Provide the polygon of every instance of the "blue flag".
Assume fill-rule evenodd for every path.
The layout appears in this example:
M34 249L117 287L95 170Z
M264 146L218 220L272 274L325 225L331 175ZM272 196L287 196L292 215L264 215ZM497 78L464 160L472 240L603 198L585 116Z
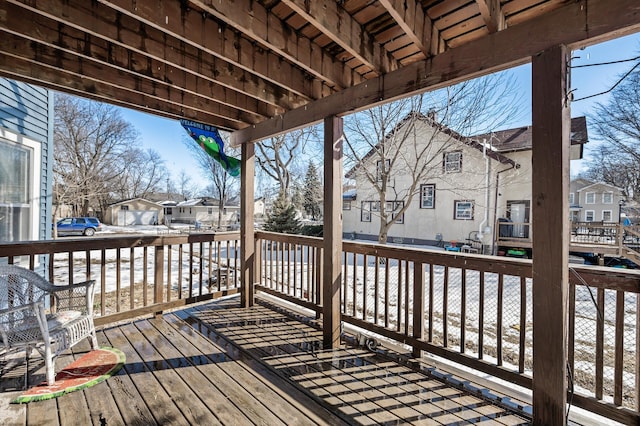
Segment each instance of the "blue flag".
M219 133L218 129L212 126L205 124L183 119L179 121L183 127L189 134L205 151L209 155L219 162L224 169L231 175L235 177L239 176L240 172L240 159L229 157L224 153L224 143Z

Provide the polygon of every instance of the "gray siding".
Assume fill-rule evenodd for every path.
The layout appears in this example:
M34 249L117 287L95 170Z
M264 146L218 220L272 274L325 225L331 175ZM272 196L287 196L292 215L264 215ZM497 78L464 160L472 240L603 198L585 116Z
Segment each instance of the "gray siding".
M40 194L41 198L39 221L39 239L51 238L51 211L52 207L51 190L53 178L52 173L53 151L53 125L54 117L53 102L54 96L52 91L40 87L3 78L0 78L0 126L25 136L41 143L41 171Z

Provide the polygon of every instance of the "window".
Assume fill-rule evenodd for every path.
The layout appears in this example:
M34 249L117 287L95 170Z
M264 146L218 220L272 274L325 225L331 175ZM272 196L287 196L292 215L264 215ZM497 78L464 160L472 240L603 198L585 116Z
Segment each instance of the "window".
M394 219L396 224L404 224L404 214L405 213L401 214L396 213L399 212L404 206L404 201L394 201L393 203L392 201L393 208L392 215L392 219Z
M612 204L613 202L613 192L604 192L602 195L602 203L605 204Z
M344 201L343 199L343 204L342 209L345 210L351 210L351 201Z
M207 207L207 214L210 215L213 213L213 209L209 207L208 209Z
M124 211L128 211L129 210L129 206L127 205L121 205L120 209Z
M371 204L371 209L369 209L373 212L379 212L380 210L380 202L378 201L374 201L376 202L370 202Z
M571 204L575 204L575 198L574 193L570 193L569 196L569 203Z
M369 201L362 201L361 204L361 221L364 222L371 222L371 202Z
M455 151L449 152L444 153L443 164L443 168L445 173L449 173L460 172L462 171L462 151Z
M388 174L390 170L390 159L385 159L384 162L382 160L378 160L376 164L376 177L377 181L382 181L383 173ZM382 167L383 163L384 164L384 168Z
M454 203L454 220L473 220L474 201L466 200L456 200Z
M36 202L39 202L34 195L35 191L35 185L39 183L39 172L39 165L35 142L33 148L25 144L16 144L0 139L0 241L18 241L38 239L38 226L33 224L37 224L37 218L38 211ZM33 178L34 173L38 176Z
M172 208L170 207L166 208L165 209L165 214L170 215L172 215Z
M590 222L594 221L595 217L595 211L593 210L586 210L585 213L585 221Z
M593 192L587 192L585 196L585 203L588 204L595 204L595 195L597 195Z
M435 209L435 184L422 184L420 190L420 208L425 209Z
M602 213L602 221L605 222L612 222L612 211L610 210L603 210Z

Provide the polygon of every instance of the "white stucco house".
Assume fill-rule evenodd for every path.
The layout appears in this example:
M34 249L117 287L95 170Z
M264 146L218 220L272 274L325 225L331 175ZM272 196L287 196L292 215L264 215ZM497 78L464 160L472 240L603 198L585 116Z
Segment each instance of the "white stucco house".
M431 167L424 180L416 184L412 194L409 190L413 181L410 167L399 167L396 171L391 160L394 153L389 150L383 166L380 154L367 154L360 163L347 172L346 178L355 181L355 190L350 190L343 196L343 229L345 238L376 240L380 226L380 208L392 211L396 220L389 230L387 241L414 244L445 245L454 242L459 246L470 240L481 243L483 252L492 252L497 232L509 232L523 237L528 235L532 200L532 173L531 126L466 137L461 135L442 125L433 117L420 115L417 120L404 119L384 140L402 131L402 126L413 126L411 138L415 141L404 157L417 161L414 152L420 153L420 161ZM571 159L582 159L583 144L587 142L586 117L572 118L572 136ZM381 207L378 192L372 183L371 176L380 176L384 170L388 179L385 204ZM510 227L496 230L498 221L511 222ZM408 204L403 214L395 214Z

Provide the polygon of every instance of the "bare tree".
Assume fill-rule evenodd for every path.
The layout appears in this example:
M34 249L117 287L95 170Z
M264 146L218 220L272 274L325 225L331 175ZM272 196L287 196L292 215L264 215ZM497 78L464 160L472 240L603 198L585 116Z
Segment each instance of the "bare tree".
M292 184L293 180L300 180L303 174L304 160L304 152L307 156L312 155L312 151L321 148L318 131L316 127L311 127L298 130L274 137L257 144L256 162L261 172L277 183L280 192L284 193L287 198L291 199L292 195Z
M437 175L442 180L443 155L452 145L460 142L464 134L487 133L517 116L516 101L517 97L512 77L506 74L495 74L480 79L472 80L438 91L407 98L377 107L352 115L345 120L345 159L347 167L352 167L352 171L346 176L352 178L358 173L373 191L372 197L377 200L369 213L379 218L378 242L385 243L390 229L409 207L420 190L420 184ZM419 130L420 123L426 123L431 132ZM480 189L484 183L482 179L471 182ZM397 180L409 181L409 185L395 185Z
M220 163L210 156L196 143L192 139L185 137L184 142L187 147L194 155L200 169L204 172L208 185L204 188L208 191L218 200L218 214L217 227L221 226L224 208L228 201L238 195L239 187L239 180L227 173ZM225 144L226 155L231 156L237 155L237 151L226 147L229 144ZM226 136L221 134L223 138Z
M54 141L54 179L59 204L63 202L72 205L74 214L86 216L91 207L102 211L112 189L116 185L119 178L127 169L126 155L132 145L137 142L138 134L135 128L122 118L118 109L109 105L85 100L62 94L56 94Z
M177 180L177 187L176 191L186 200L193 198L198 191L198 187L192 180L191 176L183 169L181 169L178 175ZM189 143L193 144L190 140Z
M124 172L119 179L118 188L114 195L114 198L121 199L127 199L139 197L145 198L150 194L156 192L160 192L168 174L164 161L157 152L151 149L145 150L135 147L131 147L124 153L123 158L126 162L127 166Z
M593 114L588 116L596 137L602 142L596 147L593 159L589 162L589 169L584 175L590 179L604 182L621 188L626 196L640 201L640 69L637 64L634 70L628 74L612 92L609 100L605 103L598 103Z

